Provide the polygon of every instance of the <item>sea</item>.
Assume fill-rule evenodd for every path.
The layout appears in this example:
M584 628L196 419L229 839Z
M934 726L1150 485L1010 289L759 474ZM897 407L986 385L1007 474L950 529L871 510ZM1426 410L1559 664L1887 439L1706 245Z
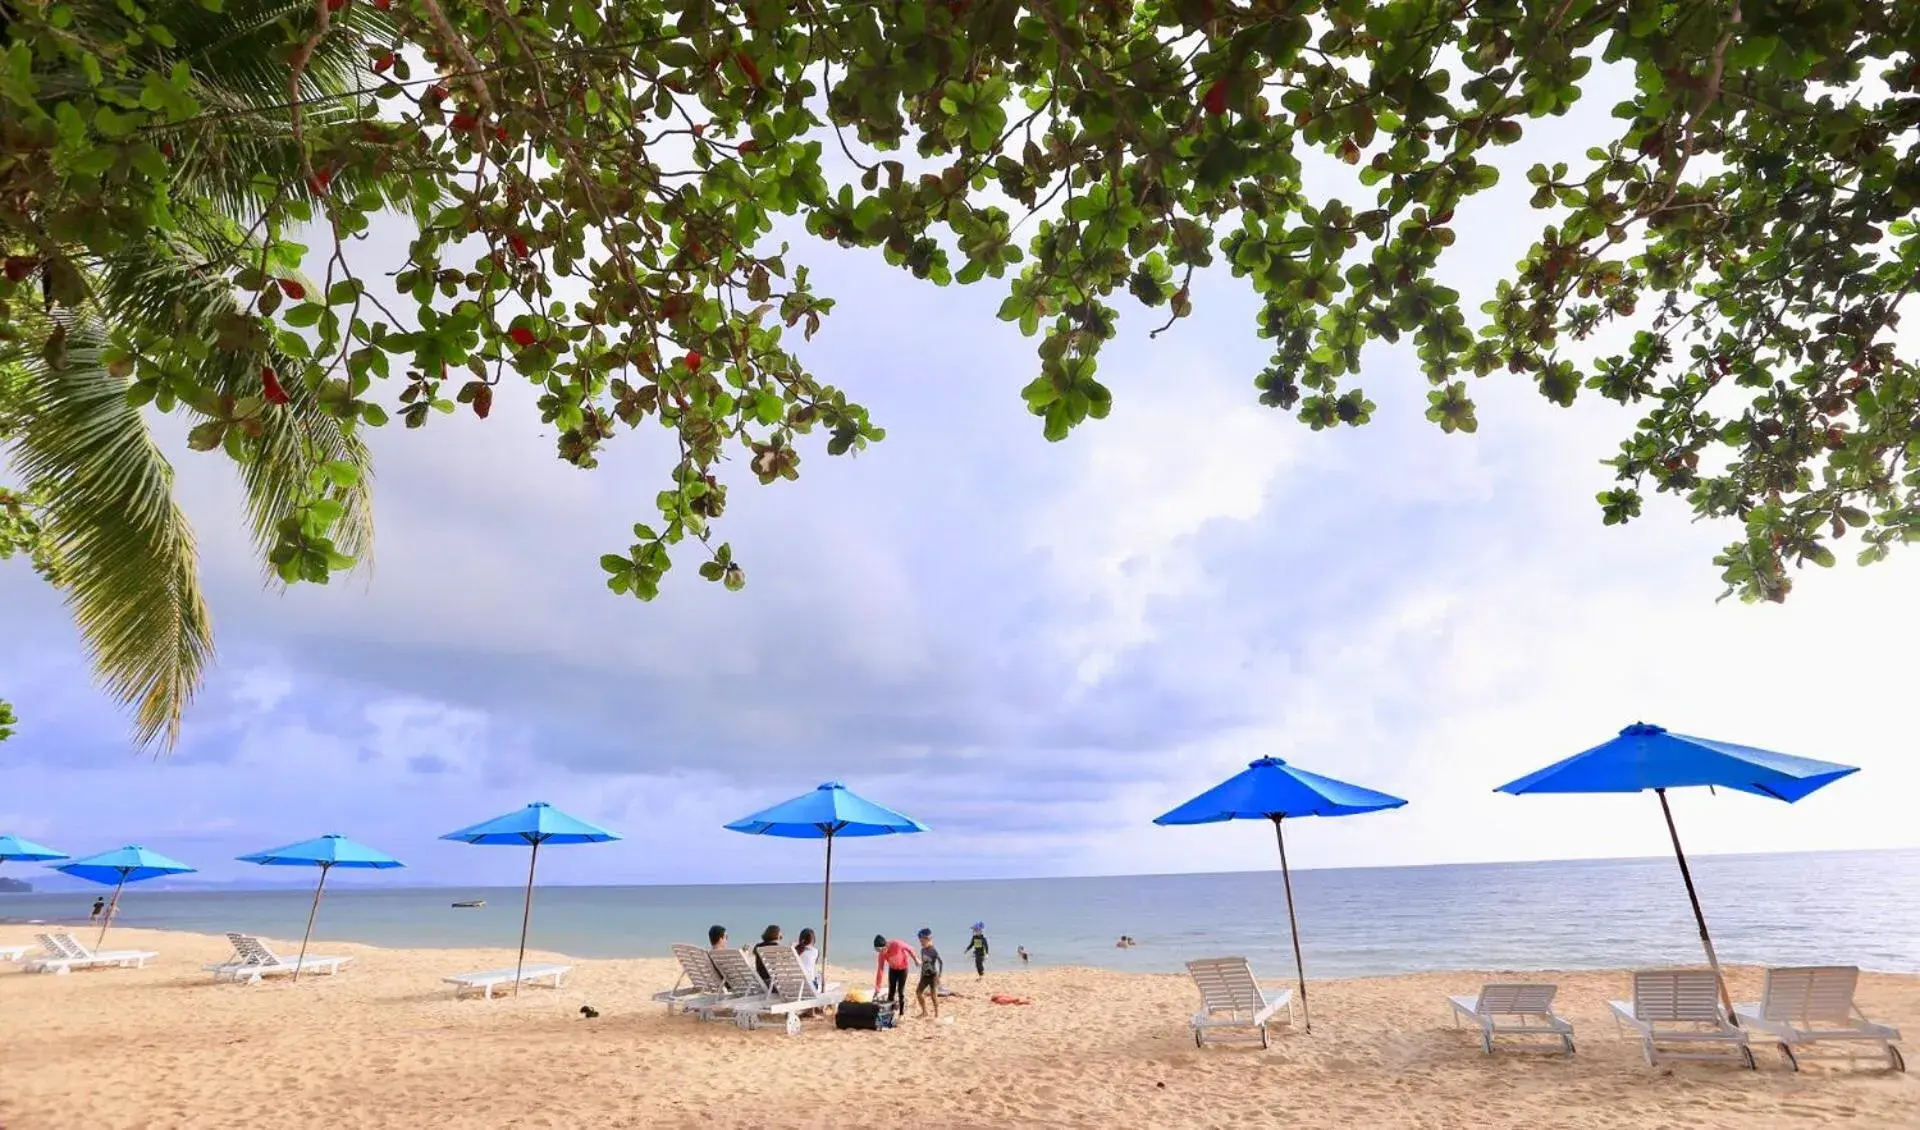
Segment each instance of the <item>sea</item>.
M1675 860L1653 858L1318 870L1292 875L1301 942L1310 979L1456 970L1596 969L1699 963L1698 935ZM1292 969L1292 954L1281 875L1262 872L1009 880L839 883L833 887L829 960L867 962L875 934L906 939L928 926L956 970L973 922L984 922L994 968L1014 966L1023 945L1035 966L1086 965L1141 972L1174 972L1192 958L1236 954L1277 975ZM1920 973L1920 848L1910 850L1700 857L1690 861L1717 951L1727 964L1855 964L1867 970ZM703 942L709 925L724 924L736 944L750 944L769 923L782 926L788 939L822 921L821 890L816 884L691 886L549 886L535 889L530 947L586 958L667 956L670 942ZM394 947L506 947L515 944L522 920L522 888L339 886L327 889L314 937ZM301 934L312 898L305 890L150 890L135 886L124 894L118 925L203 932L240 931L284 938ZM0 922L85 920L93 894L73 892L0 895ZM484 900L483 908L455 908L452 903ZM1117 948L1123 934L1138 944Z

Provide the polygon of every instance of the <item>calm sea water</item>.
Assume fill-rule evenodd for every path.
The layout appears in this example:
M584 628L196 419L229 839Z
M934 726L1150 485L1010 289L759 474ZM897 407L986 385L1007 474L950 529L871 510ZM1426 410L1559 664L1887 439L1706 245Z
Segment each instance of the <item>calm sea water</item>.
M1293 877L1309 975L1328 978L1456 969L1610 968L1700 961L1697 935L1675 863L1670 858L1307 871ZM843 961L869 961L873 934L905 938L930 925L957 970L970 923L985 920L996 966L1016 963L1015 947L1025 945L1038 965L1089 964L1136 971L1176 971L1189 958L1237 953L1276 971L1292 965L1280 874L1255 872L1199 875L835 885L831 954ZM1920 850L1703 858L1691 862L1718 952L1729 963L1845 963L1882 971L1920 972ZM702 940L710 923L726 924L737 944L750 943L769 922L781 924L789 937L820 920L820 888L801 885L554 887L536 890L531 945L580 957L664 956L669 942ZM520 888L341 888L326 896L315 937L403 947L511 946L521 921ZM208 932L238 930L282 937L301 933L311 895L297 891L154 892L134 887L124 896L120 924ZM84 919L91 893L0 895L0 921ZM482 909L453 909L451 901L486 899ZM1113 947L1122 933L1138 939L1135 949Z

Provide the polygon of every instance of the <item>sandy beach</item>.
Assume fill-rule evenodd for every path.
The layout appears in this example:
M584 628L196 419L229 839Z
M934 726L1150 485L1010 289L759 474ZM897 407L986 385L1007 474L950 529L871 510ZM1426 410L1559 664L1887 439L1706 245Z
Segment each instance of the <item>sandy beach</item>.
M1760 1072L1710 1065L1646 1067L1635 1044L1616 1037L1604 1003L1627 987L1623 973L1558 973L1561 1011L1577 1026L1578 1055L1481 1054L1474 1036L1448 1025L1443 994L1473 991L1489 974L1467 972L1311 983L1314 1034L1276 1032L1272 1047L1194 1047L1186 1026L1198 997L1187 978L1072 968L952 975L942 1023L912 1019L894 1032L838 1032L815 1020L799 1038L673 1016L647 998L676 979L670 959L578 961L563 990L525 989L518 999L453 999L441 976L512 964L512 950L398 950L329 942L315 951L355 957L342 975L249 985L215 984L200 966L225 958L224 938L115 928L107 947L159 950L150 968L32 976L0 963L0 1128L18 1130L197 1127L310 1128L549 1128L721 1126L1404 1127L1920 1127L1920 1076L1833 1064L1789 1074L1771 1045L1759 1049ZM1865 975L1859 997L1868 1014L1920 1036L1920 976ZM1735 996L1757 996L1757 971L1732 970ZM0 926L0 945L31 942L35 927ZM836 964L836 977L860 984L871 970ZM1031 1006L994 1006L993 992L1031 997Z

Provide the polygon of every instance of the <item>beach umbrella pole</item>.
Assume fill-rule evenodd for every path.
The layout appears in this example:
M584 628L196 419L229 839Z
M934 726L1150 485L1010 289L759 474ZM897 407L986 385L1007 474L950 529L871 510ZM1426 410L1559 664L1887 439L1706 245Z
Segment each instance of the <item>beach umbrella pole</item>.
M523 920L516 966L516 975L512 995L517 996L524 963L524 957L529 924L535 871L540 840L532 840L532 849L530 856L529 872L523 908Z
M320 876L313 899L307 924L292 980L297 983L301 973L325 883L330 869L331 864L321 863L320 868Z
M1659 799L1681 873L1698 927L1701 941L1710 967L1714 974L1721 998L1731 1022L1737 1025L1728 989L1717 957L1677 831L1664 788L1654 789Z
M1282 825L1284 817L1274 817L1274 823L1281 862L1294 955L1296 960L1296 968L1302 1015L1306 1033L1311 1034L1311 1023L1304 972L1304 967L1291 886Z
M830 830L826 836L826 854L825 877L823 888L823 908L821 936L820 958L818 971L820 983L823 987L827 980L827 961L830 917L831 873L833 835Z
M102 925L96 939L95 950L99 949L116 911L118 899L123 889L126 880L124 871L122 871L120 880L116 885L114 892L102 916Z

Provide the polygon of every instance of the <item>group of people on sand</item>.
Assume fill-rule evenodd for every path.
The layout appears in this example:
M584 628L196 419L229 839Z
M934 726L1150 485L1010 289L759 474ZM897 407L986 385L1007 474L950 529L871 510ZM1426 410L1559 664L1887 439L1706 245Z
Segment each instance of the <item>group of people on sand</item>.
M930 928L922 928L916 933L917 947L877 933L872 940L877 963L873 990L876 998L889 1002L895 1015L905 1015L908 968L917 966L919 974L914 993L922 1017L938 1017L941 976L946 968ZM813 928L802 928L792 945L809 985L821 989L816 938ZM984 978L990 946L982 922L975 922L964 950L973 960L977 977ZM764 948L787 945L781 926L772 923L763 930L760 941L749 948L760 976L767 979L769 973L759 953ZM716 923L708 931L710 949L718 951L732 947L727 928ZM1023 965L1030 963L1030 955L1023 945L1015 951ZM886 996L880 996L884 980Z
M818 952L815 933L812 928L802 928L792 945L808 984L816 991L821 987L818 969ZM787 945L782 928L776 924L770 924L763 931L759 942L750 947L757 971L763 980L769 979L769 973L759 952L766 948ZM732 947L728 932L724 926L716 924L710 927L708 933L710 949L717 951Z

